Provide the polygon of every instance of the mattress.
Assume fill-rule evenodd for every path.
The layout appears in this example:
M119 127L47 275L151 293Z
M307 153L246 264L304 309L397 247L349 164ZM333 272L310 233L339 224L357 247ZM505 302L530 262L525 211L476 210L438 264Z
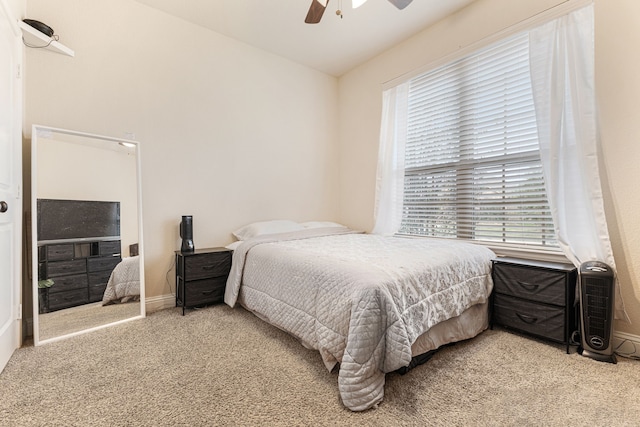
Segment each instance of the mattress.
M364 234L341 228L313 229L254 238L241 243L234 252L231 271L225 292L225 302L232 307L239 303L263 319L297 337L305 346L319 351L328 370L339 364L338 387L343 402L350 410L359 411L373 407L383 400L385 374L409 365L414 354L432 346L473 336L486 328L486 304L492 289L491 274L491 260L496 256L488 248L473 244L441 239L415 239ZM451 328L435 328L450 319Z

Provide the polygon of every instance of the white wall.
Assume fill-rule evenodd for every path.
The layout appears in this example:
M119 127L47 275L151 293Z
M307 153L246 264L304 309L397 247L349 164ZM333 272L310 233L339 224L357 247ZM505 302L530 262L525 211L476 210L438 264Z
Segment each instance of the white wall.
M340 220L352 227L371 230L373 224L376 166L381 109L381 93L383 83L419 68L428 65L510 27L564 1L560 0L477 0L466 8L344 75L339 79L340 115L339 154L340 160ZM637 165L640 154L640 145L636 141L640 133L640 109L637 102L640 97L640 81L637 77L640 64L640 54L634 47L640 36L640 3L635 0L596 0L596 81L599 103L602 137L604 191L609 227L623 295L633 325L616 322L616 330L640 336L640 214L640 194L635 187L640 180L640 169Z
M616 323L616 329L640 336L640 192L637 187L640 182L640 169L638 165L640 158L640 103L640 53L636 47L640 37L640 3L636 0L595 0L596 31L596 82L600 119L600 127L604 163L603 180L606 214L623 295L632 324Z
M337 79L164 14L132 0L28 0L27 16L49 24L60 37L60 42L75 50L75 59L36 49L26 49L26 96L25 129L30 129L32 123L118 137L132 132L141 143L146 297L162 296L173 290L173 271L167 275L173 261L173 251L180 248L178 229L181 215L194 215L194 240L197 248L220 246L231 242L233 229L252 221L277 218L288 218L301 221L318 219L337 220L337 170L335 149L337 121Z

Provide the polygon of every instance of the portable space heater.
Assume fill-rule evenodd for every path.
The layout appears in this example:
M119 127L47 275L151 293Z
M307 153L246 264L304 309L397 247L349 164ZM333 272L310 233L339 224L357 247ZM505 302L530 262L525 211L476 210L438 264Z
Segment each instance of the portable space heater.
M614 295L614 271L606 264L595 260L581 264L578 277L581 314L581 345L578 350L581 355L605 362L617 363L613 350L612 339L613 332Z

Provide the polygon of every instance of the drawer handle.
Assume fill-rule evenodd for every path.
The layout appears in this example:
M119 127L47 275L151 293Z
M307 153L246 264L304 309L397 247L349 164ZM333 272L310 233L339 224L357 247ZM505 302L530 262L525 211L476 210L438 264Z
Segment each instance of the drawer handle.
M209 290L208 291L204 291L203 290L202 295L208 296L206 295L210 295L215 291L213 290Z
M537 284L532 284L524 282L518 281L516 282L523 288L528 291L532 292L538 289L539 285Z
M516 312L516 316L517 315L519 319L528 324L532 324L537 322L538 319L535 317L519 313Z

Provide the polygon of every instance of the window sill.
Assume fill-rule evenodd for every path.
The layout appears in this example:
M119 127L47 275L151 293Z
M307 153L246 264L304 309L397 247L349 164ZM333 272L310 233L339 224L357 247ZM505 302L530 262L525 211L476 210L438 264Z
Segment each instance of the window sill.
M510 257L521 258L540 261L545 261L572 264L562 252L538 251L527 248L515 248L493 247L488 244L484 244L496 253L497 256L502 257Z

